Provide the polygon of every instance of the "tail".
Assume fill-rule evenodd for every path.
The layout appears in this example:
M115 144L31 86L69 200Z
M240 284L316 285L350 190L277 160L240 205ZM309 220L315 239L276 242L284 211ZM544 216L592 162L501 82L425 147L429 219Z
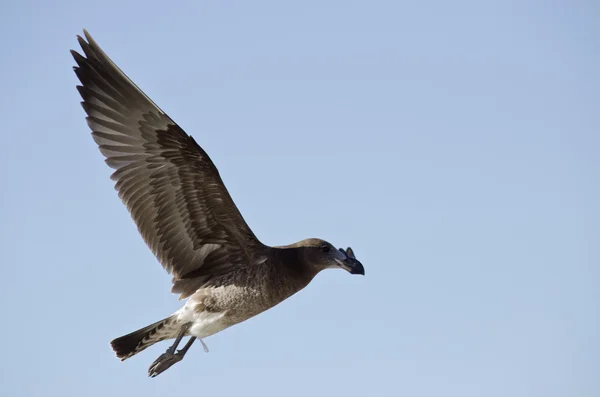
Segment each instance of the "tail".
M180 328L177 324L177 317L173 315L164 319L133 332L115 339L110 342L112 348L115 352L117 356L121 361L125 360L142 351L148 347L158 342L176 337Z

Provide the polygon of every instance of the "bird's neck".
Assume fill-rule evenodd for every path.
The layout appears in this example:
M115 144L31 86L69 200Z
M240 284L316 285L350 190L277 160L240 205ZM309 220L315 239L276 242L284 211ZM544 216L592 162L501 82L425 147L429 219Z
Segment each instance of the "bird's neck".
M278 278L287 280L291 287L294 286L299 290L307 285L317 273L317 272L305 259L302 247L282 247L280 248L276 248L272 251L273 259L281 266L277 266Z

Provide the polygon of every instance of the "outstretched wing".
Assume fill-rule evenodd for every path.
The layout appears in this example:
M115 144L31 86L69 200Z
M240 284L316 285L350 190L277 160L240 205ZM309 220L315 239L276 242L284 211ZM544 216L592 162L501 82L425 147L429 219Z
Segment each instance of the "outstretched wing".
M111 177L121 199L127 207L144 240L166 270L173 275L173 292L181 293L182 298L192 295L198 287L213 276L225 274L240 266L247 266L264 259L265 246L260 243L244 220L225 187L216 168L206 152L128 78L108 57L88 33L84 31L86 40L77 36L85 57L71 50L77 65L74 69L82 85L77 87L83 99L82 103L92 135L108 165L115 170Z

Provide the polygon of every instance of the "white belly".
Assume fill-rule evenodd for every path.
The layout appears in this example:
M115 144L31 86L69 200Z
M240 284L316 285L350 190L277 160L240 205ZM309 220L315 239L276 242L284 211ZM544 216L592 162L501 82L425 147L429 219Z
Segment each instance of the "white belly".
M185 306L180 309L176 313L180 322L185 323L191 323L188 333L193 336L202 339L219 332L230 326L224 319L225 312L219 313L203 311L199 313L194 310L192 305L188 302Z

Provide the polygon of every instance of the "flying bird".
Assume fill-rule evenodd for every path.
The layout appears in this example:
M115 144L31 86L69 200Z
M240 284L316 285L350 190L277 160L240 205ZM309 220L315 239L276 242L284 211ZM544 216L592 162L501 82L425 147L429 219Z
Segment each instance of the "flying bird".
M111 176L119 196L128 209L143 239L167 272L172 275L172 292L178 294L180 299L187 299L183 307L164 319L111 341L111 345L118 358L125 360L158 342L171 339L176 340L149 368L149 376L155 377L182 359L197 338L206 347L202 339L248 319L276 305L302 289L322 270L329 268L341 268L352 274L364 274L364 267L355 257L351 249L337 249L327 241L311 238L285 246L271 247L260 242L246 223L229 194L215 166L205 151L122 72L103 51L85 29L84 38L76 36L84 54L70 51L77 65L73 68L81 84L77 88L83 100L82 104L91 133L107 163L114 171ZM182 349L177 349L183 338L190 336Z

